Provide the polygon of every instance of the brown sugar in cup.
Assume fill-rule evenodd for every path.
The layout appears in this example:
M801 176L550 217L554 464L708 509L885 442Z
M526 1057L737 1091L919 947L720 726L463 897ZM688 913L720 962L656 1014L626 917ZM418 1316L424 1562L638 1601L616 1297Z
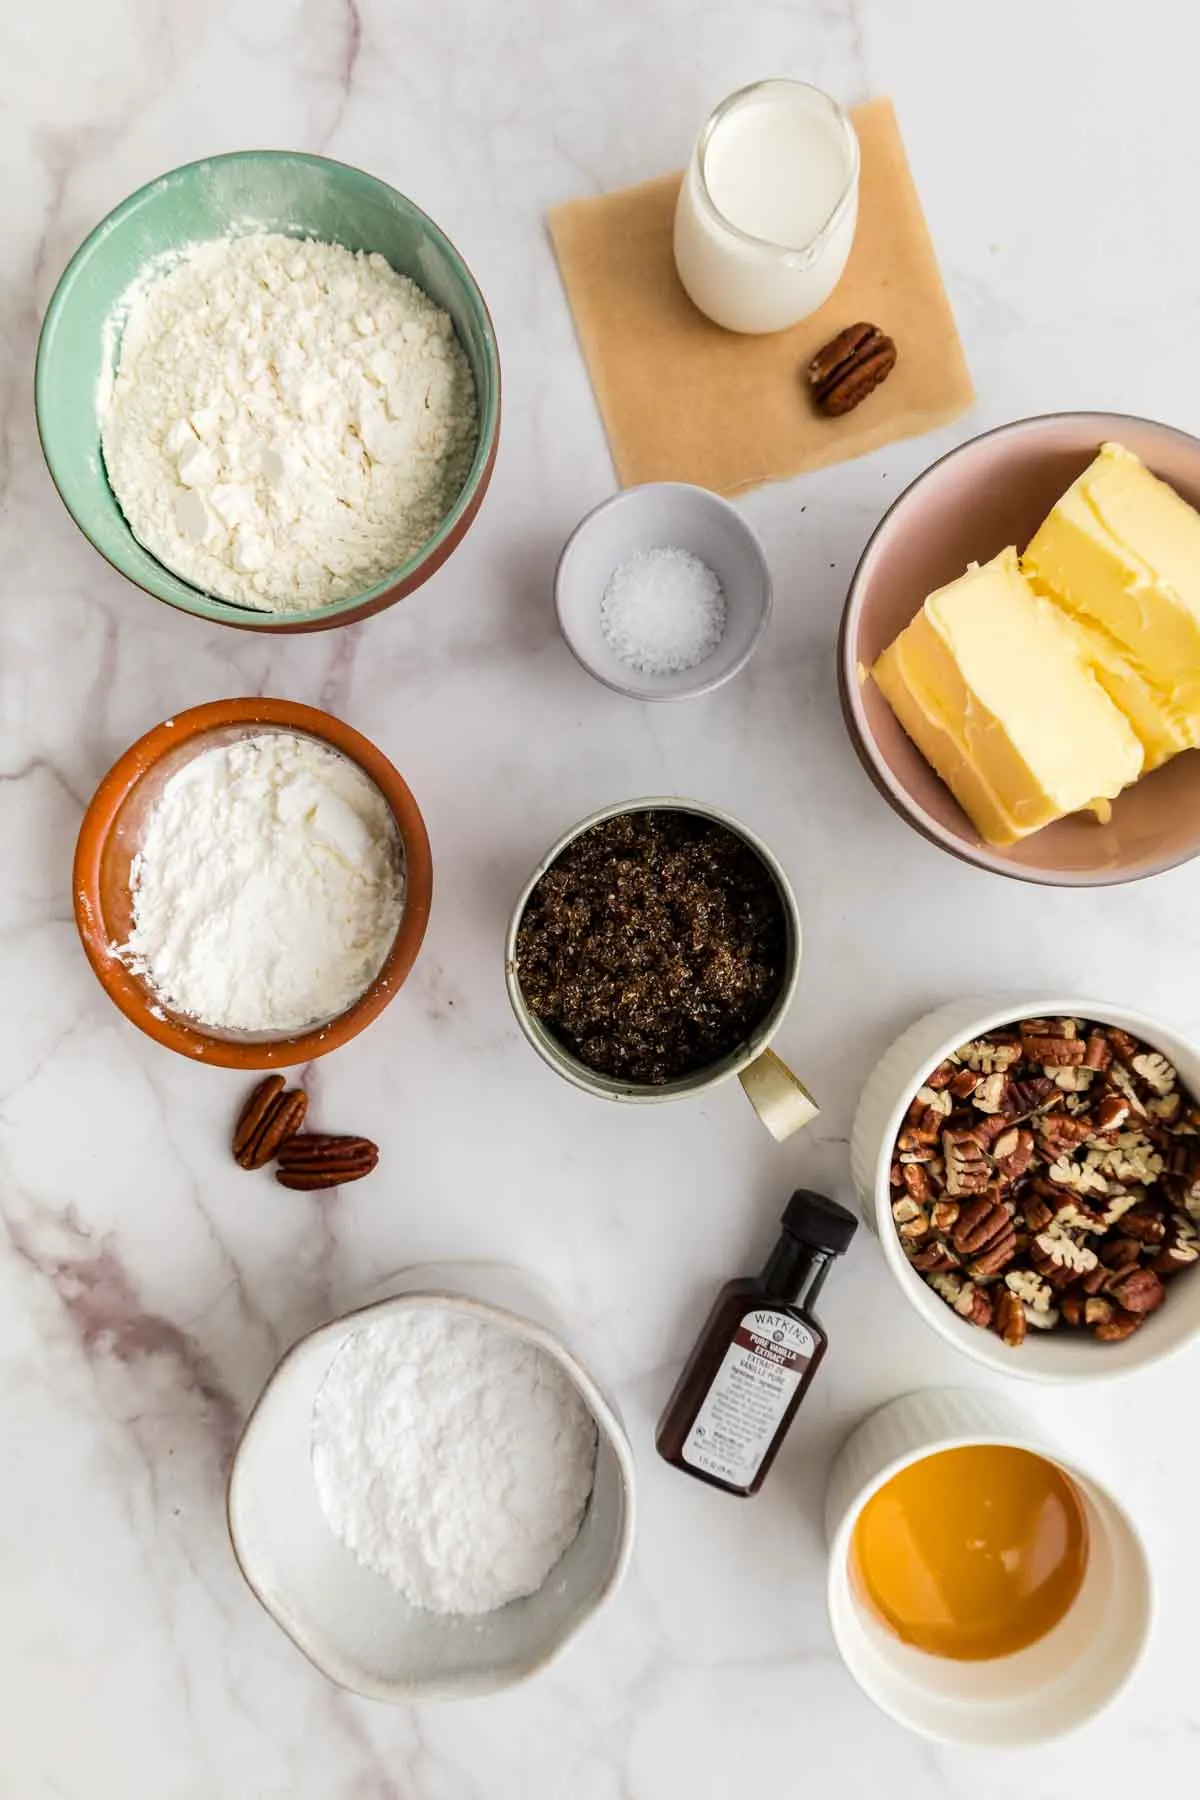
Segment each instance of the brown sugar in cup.
M312 707L283 700L244 698L211 702L165 720L130 747L103 778L85 814L77 843L73 875L73 900L77 927L88 961L111 999L130 1022L162 1045L198 1061L245 1071L306 1063L347 1043L379 1015L407 978L424 939L432 898L432 862L425 824L412 793L392 764L369 740L335 717ZM128 967L113 951L129 937L134 911L129 877L147 816L170 776L202 751L266 730L311 736L356 764L381 792L392 813L404 852L406 884L404 906L397 933L380 972L354 1004L337 1017L295 1034L259 1034L210 1028L165 1006L147 981Z
M851 583L841 625L837 668L842 709L853 747L871 780L894 811L933 844L982 869L1024 881L1068 887L1124 883L1165 871L1200 854L1200 754L1187 750L1119 795L1106 826L1083 814L1060 820L1005 850L987 845L904 730L867 672L880 654L913 619L930 592L961 575L972 560L983 564L1011 543L1023 551L1051 507L1107 440L1122 443L1193 506L1200 508L1200 440L1164 424L1119 414L1084 412L1047 415L1011 423L963 444L926 470L893 504L868 542Z

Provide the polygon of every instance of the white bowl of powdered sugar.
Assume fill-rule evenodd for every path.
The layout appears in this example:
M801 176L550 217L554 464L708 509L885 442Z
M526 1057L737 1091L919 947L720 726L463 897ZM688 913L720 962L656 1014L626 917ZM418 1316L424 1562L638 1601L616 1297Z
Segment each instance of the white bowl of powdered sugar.
M228 1519L235 1555L250 1586L271 1616L321 1670L343 1686L373 1698L400 1702L480 1695L521 1681L549 1662L620 1582L631 1554L634 1526L633 1455L615 1408L565 1343L558 1312L529 1278L504 1264L457 1262L405 1270L362 1308L314 1330L282 1358L251 1416L235 1456L228 1487Z

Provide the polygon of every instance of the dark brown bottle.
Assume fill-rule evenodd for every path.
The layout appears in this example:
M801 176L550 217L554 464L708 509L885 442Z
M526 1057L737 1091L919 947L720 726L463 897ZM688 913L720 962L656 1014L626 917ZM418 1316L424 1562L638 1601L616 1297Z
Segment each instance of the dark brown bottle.
M684 1472L741 1497L756 1494L766 1476L827 1347L828 1339L810 1310L835 1258L847 1249L858 1225L855 1215L831 1199L806 1189L794 1192L782 1217L783 1233L760 1275L731 1280L723 1287L659 1423L656 1445L664 1459Z

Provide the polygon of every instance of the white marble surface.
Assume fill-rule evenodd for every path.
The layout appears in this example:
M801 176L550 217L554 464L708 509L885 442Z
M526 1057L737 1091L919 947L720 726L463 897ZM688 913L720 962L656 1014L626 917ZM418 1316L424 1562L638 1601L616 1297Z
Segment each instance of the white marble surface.
M823 1613L819 1496L836 1442L869 1407L917 1384L978 1379L907 1313L865 1233L826 1292L833 1350L767 1489L749 1506L704 1490L655 1460L651 1427L716 1283L756 1263L797 1180L848 1193L846 1135L857 1088L890 1034L926 1005L971 988L1046 985L1123 998L1200 1033L1200 865L1127 890L1056 894L983 877L928 848L888 814L855 765L838 720L832 646L848 573L883 504L934 455L987 424L1061 406L1123 407L1200 430L1193 86L1200 35L1179 0L1009 0L988 9L951 0L605 0L254 0L43 0L6 9L3 29L0 638L0 1797L19 1800L723 1800L734 1790L1065 1800L1095 1792L1183 1794L1200 1727L1191 1645L1200 1592L1195 1540L1197 1355L1108 1393L1029 1395L1027 1404L1114 1475L1145 1528L1161 1580L1159 1621L1145 1671L1112 1715L1070 1743L1008 1758L941 1752L904 1735L864 1700L836 1660ZM50 487L32 433L30 378L37 321L65 260L85 231L132 187L179 161L248 144L296 145L365 165L419 199L461 244L493 305L506 372L507 413L496 481L468 542L419 597L355 631L273 643L177 617L123 584L76 534ZM772 639L748 673L718 696L680 708L642 709L589 683L556 638L548 595L553 556L578 514L611 488L610 465L541 222L547 205L677 165L708 106L725 91L770 71L805 74L849 99L893 95L979 388L978 411L952 430L745 500L778 577ZM222 1476L241 1419L280 1350L301 1330L402 1262L464 1251L516 1258L557 1287L621 1399L641 1460L641 1537L627 1588L552 1671L512 1695L453 1708L397 1711L347 1698L316 1675L256 1607L232 1564L222 1518ZM433 839L439 888L426 949L405 992L367 1036L313 1071L319 1116L382 1141L380 1175L324 1204L238 1173L224 1147L241 1080L187 1065L127 1029L92 980L71 926L67 871L83 804L115 754L169 712L213 697L260 690L331 707L380 742L416 790ZM553 1079L516 1036L501 982L501 930L520 878L560 828L607 800L676 788L733 808L771 840L796 880L808 938L800 997L779 1044L818 1090L824 1117L789 1149L771 1145L734 1089L692 1106L616 1115Z

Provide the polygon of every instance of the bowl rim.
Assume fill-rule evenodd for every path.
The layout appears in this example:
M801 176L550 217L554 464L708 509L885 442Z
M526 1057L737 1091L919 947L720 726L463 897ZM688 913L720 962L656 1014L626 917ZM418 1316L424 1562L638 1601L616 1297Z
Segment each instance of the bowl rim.
M557 559L553 583L555 612L560 633L571 655L585 672L611 691L631 699L648 703L676 702L712 693L739 674L757 651L773 614L774 596L772 576L762 544L750 524L728 499L696 484L678 481L649 481L617 489L586 511L569 534ZM646 505L648 495L672 491L684 492L722 518L745 543L758 569L761 599L757 623L743 652L715 675L689 682L688 676L702 674L707 658L693 670L680 671L677 684L669 690L649 692L602 671L586 657L568 626L564 614L565 570L580 540L602 516L626 504Z
M300 150L263 148L219 153L178 165L140 185L99 220L77 246L58 279L39 327L34 370L35 425L43 460L66 512L87 543L122 578L159 601L191 617L235 627L282 632L319 629L351 623L386 604L395 589L414 586L438 568L472 520L490 481L497 453L501 411L501 372L494 324L479 283L458 249L431 217L404 193L359 166ZM400 211L420 219L478 308L488 392L477 396L480 430L471 466L455 501L435 531L413 555L366 590L306 611L281 612L255 609L207 593L163 566L166 574L189 590L188 599L166 593L124 569L96 544L78 518L65 491L43 428L43 410L49 390L48 361L57 327L75 284L93 251L113 227L164 187L199 171L240 162L293 163L334 171L386 196Z
M770 1047L794 1002L803 960L803 930L798 901L787 873L771 848L738 818L716 806L681 796L645 796L600 807L564 832L542 856L524 883L511 912L504 945L505 982L510 1005L523 1036L546 1065L570 1084L595 1097L633 1105L654 1105L693 1098L744 1070ZM520 925L533 890L544 875L577 839L593 828L623 814L649 811L684 812L708 820L740 839L757 856L775 884L787 922L789 939L789 964L775 1003L743 1047L712 1066L658 1087L631 1085L597 1073L570 1054L539 1022L525 1001L518 973L517 943Z
M73 911L83 950L105 992L128 1021L163 1046L196 1061L246 1072L304 1064L349 1042L385 1009L410 973L426 932L432 899L432 864L428 834L415 798L396 768L370 740L331 714L295 701L249 697L214 701L176 713L138 738L115 762L102 779L86 809L77 838L72 877ZM310 735L355 763L381 793L393 817L405 854L406 891L403 910L393 943L376 977L350 1007L328 1023L266 1042L231 1041L209 1035L201 1025L155 1011L147 988L112 951L105 927L99 874L109 835L122 806L139 781L172 749L224 727L258 725Z
M1171 1026L1118 1003L1037 992L1029 996L994 996L994 1003L949 1037L942 1036L935 1052L922 1057L916 1074L906 1082L901 1096L888 1113L873 1170L871 1202L875 1219L875 1233L896 1286L917 1315L955 1350L994 1373L1045 1386L1077 1387L1116 1381L1153 1368L1191 1349L1200 1333L1200 1319L1176 1341L1147 1349L1140 1332L1120 1343L1096 1348L1095 1368L1062 1370L1031 1366L1022 1349L1012 1350L993 1334L960 1319L910 1265L901 1248L891 1211L890 1172L893 1149L905 1111L927 1076L952 1049L988 1031L1029 1016L1071 1016L1124 1027L1176 1060L1180 1048L1200 1064L1200 1048ZM1053 1333L1040 1346L1035 1336L1025 1341L1049 1350L1059 1333Z
M230 1462L224 1497L225 1522L233 1554L245 1582L265 1611L319 1672L348 1691L389 1703L448 1700L503 1691L525 1682L557 1659L587 1622L617 1592L631 1564L636 1534L636 1466L632 1446L623 1423L595 1378L553 1328L510 1307L456 1289L437 1280L402 1292L370 1299L304 1332L280 1357L264 1383L244 1423ZM325 1337L347 1336L352 1322L365 1323L409 1306L433 1303L477 1316L541 1348L562 1367L583 1398L616 1460L624 1503L618 1543L610 1570L588 1603L549 1649L500 1673L435 1683L377 1681L360 1676L318 1646L318 1639L295 1620L283 1616L263 1592L244 1557L235 1520L240 1465L244 1446L250 1441L273 1392L290 1367Z
M1042 429L1064 421L1095 421L1106 437L1116 436L1123 426L1133 425L1169 435L1192 447L1200 460L1200 439L1183 429L1141 415L1086 409L1065 409L1001 423L954 446L925 467L892 501L872 531L856 563L843 608L837 643L837 681L843 718L856 756L873 785L897 816L929 842L967 864L993 874L1031 884L1067 888L1117 886L1149 878L1185 864L1200 854L1200 847L1148 860L1118 872L1057 870L1044 865L1016 863L980 841L977 845L949 830L915 800L893 774L880 754L866 715L855 643L867 578L883 537L897 527L898 515L920 487L944 466L993 438L1038 435Z

